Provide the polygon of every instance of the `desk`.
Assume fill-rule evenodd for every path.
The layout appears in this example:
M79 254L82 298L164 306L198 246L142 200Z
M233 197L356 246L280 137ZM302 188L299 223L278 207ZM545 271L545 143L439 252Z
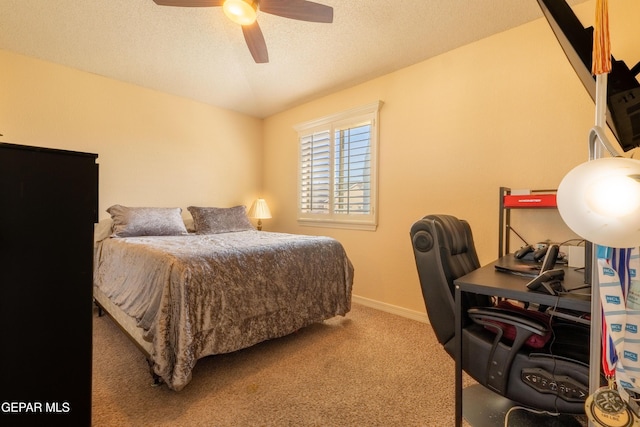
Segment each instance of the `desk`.
M455 386L456 413L455 418L456 427L461 426L462 420L462 305L462 293L467 292L484 295L494 296L553 307L569 309L589 313L591 309L590 292L588 288L574 291L559 297L537 292L529 291L525 286L532 278L496 271L495 265L499 263L512 262L513 255L506 256L455 280L455 328L456 332L455 339L455 365L456 369ZM575 289L584 286L584 274L567 267L563 284L568 289Z

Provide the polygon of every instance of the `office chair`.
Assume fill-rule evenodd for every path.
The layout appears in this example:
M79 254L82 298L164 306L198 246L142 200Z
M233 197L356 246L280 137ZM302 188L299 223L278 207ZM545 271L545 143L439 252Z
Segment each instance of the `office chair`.
M503 303L497 304L495 298L463 292L462 369L480 384L509 399L527 407L569 414L584 414L584 402L588 394L589 374L589 326L557 321L550 323L546 314ZM431 325L438 340L450 355L454 355L455 320L454 280L480 267L470 226L467 222L448 215L429 215L413 224L410 234L423 296ZM516 332L512 340L505 339L506 332Z

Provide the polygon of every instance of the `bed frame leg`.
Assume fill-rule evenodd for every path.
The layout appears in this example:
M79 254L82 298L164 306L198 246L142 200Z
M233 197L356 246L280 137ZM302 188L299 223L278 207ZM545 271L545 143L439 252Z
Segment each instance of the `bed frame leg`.
M153 380L152 388L153 387L157 387L162 385L163 383L163 381L161 377L154 373L152 374Z
M161 377L154 372L153 368L153 364L151 360L150 359L146 359L148 364L151 375L153 379L153 381L152 386L155 387L159 386L163 384L163 381Z
M97 312L98 317L102 317L104 315L104 311L101 305L94 299L94 303L98 309L98 314Z

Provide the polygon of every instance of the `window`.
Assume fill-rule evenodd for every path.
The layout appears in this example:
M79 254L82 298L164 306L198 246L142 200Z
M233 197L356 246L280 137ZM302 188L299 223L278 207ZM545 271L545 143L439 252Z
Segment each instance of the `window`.
M298 218L299 224L375 230L377 223L376 201L377 189L377 131L378 111L383 103L377 102L333 115L297 125L299 148L299 175Z

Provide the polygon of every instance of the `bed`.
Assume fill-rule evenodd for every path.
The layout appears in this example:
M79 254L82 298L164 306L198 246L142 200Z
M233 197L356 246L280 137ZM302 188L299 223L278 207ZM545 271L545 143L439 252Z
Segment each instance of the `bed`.
M94 270L94 300L134 341L146 356L153 373L171 389L178 391L188 384L197 360L206 356L236 351L266 340L284 336L313 323L349 313L353 278L353 267L340 243L335 238L256 231L246 217L244 207L226 208L188 208L194 218L195 230L190 232L180 216L180 209L160 208L131 208L115 205L109 209L111 220L102 221L96 231ZM170 224L166 220L167 215L172 217Z

